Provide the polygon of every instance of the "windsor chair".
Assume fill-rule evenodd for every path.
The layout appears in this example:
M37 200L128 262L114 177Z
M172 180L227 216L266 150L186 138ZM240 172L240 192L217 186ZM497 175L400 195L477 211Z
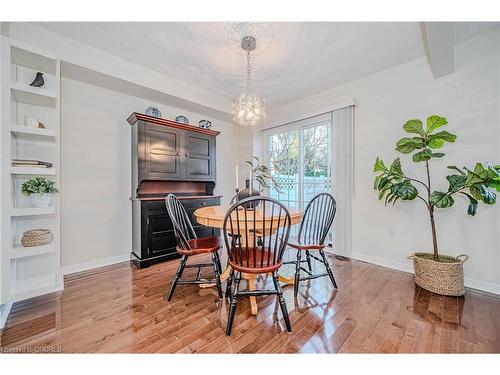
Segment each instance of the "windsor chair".
M190 221L187 213L182 203L173 194L169 194L166 198L166 207L174 228L174 233L178 244L176 248L177 252L182 255L181 260L168 294L167 300L170 301L178 284L194 284L198 285L216 283L219 299L223 298L220 276L222 272L218 250L222 249L222 242L219 238L214 236L197 238ZM209 263L187 264L188 258L193 255L201 254L210 252L212 262ZM182 280L181 278L185 268L198 268L195 280ZM215 279L204 279L200 278L202 269L206 267L213 267L215 275Z
M313 198L308 204L300 225L296 241L289 241L287 245L297 250L297 257L295 261L288 261L284 264L295 264L294 298L298 296L299 282L328 276L332 283L334 288L338 290L338 287L331 268L327 260L323 250L326 247L325 240L332 225L336 211L336 202L333 196L327 193L320 193ZM314 259L324 265L326 272L319 274L313 274L311 259ZM310 252L318 252L321 258L318 258ZM302 253L305 253L306 259L302 261ZM301 276L301 272L305 272L308 276ZM307 269L301 265L307 263Z
M291 333L291 326L285 301L279 281L278 270L283 264L283 257L290 231L291 223L291 217L289 212L283 204L271 198L265 197L250 197L237 202L231 206L225 216L223 226L224 238L228 255L228 263L231 268L227 283L227 293L231 300L228 321L225 334L230 335L235 314L238 298L244 296L276 295L285 321L287 331ZM264 289L240 290L241 277L249 274L255 275L262 274L272 276L274 289ZM240 238L236 242L234 238Z

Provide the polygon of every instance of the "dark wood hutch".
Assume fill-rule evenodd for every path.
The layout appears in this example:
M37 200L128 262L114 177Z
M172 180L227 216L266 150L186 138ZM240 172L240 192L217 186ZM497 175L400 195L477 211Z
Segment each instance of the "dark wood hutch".
M149 267L153 263L178 257L172 224L168 216L164 201L167 194L173 193L181 200L189 215L197 236L219 235L218 230L202 226L196 223L193 213L198 207L219 205L221 196L213 196L216 180L216 136L220 133L209 129L203 129L190 125L185 125L169 120L133 112L127 120L131 126L132 154L132 247L131 260L139 268Z

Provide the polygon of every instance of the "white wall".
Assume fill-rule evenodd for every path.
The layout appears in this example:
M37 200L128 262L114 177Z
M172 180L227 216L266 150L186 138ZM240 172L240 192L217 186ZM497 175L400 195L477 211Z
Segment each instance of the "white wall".
M268 124L284 123L287 118L294 117L319 110L353 97L357 98L355 140L355 196L353 200L353 241L352 256L372 262L407 270L411 269L411 264L404 257L416 251L430 251L432 247L429 222L421 202L398 203L395 207L384 207L373 190L373 163L378 155L389 163L397 156L401 156L404 169L407 173L422 177L422 165L416 165L407 156L399 154L394 150L395 142L405 134L401 127L408 119L417 118L424 120L429 115L437 113L448 118L448 130L458 135L457 143L444 146L443 151L447 154L444 159L431 162L434 189L447 189L445 177L447 165L472 166L475 161L500 163L500 124L499 111L500 97L499 32L494 32L456 47L456 70L454 74L438 79L433 78L426 60L422 58L320 93L272 110L268 117ZM437 215L438 234L442 253L453 255L468 253L472 258L465 264L466 285L500 293L500 245L499 234L500 202L495 206L489 207L481 206L475 218L466 215L467 202L458 196L454 207L439 211Z
M174 118L180 114L185 114L194 125L203 118L211 120L214 129L222 132L217 138L217 184L215 193L230 199L233 193L235 176L235 163L238 159L239 141L237 129L234 125L145 100L140 98L122 94L77 81L64 78L62 84L61 142L62 146L61 165L61 246L62 266L66 273L94 265L127 257L131 249L131 208L130 197L131 163L130 126L125 120L133 111L142 112L150 105L157 105L165 118Z

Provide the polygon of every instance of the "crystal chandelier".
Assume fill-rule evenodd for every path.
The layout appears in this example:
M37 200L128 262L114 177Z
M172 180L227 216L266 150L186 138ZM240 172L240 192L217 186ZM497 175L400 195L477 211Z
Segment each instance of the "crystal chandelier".
M245 93L238 95L233 99L232 114L235 122L241 125L261 125L265 116L265 101L261 96L252 94L250 93L251 77L251 51L255 49L256 45L256 41L254 37L250 36L246 36L242 39L241 48L247 51L247 69L246 88Z
M260 52L270 47L273 36L272 29L269 24L247 23L239 23L235 24L230 24L225 33L226 43L235 50L237 37L241 36L240 42L238 47L246 54L247 66L246 89L244 93L237 96L233 99L232 111L233 119L237 124L246 126L261 125L265 117L265 100L260 96L251 93L251 53ZM263 42L259 49L257 49L257 37L261 37Z

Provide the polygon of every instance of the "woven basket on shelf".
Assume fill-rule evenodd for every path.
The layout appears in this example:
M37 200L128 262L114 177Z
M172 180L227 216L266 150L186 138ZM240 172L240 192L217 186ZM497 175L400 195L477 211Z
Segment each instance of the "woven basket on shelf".
M51 231L47 229L32 229L34 230L29 230L23 233L23 236L21 240L22 245L26 247L41 246L52 242L54 237Z
M447 258L448 262L440 262L430 259L422 257L432 255L428 253L415 253L408 258L413 260L415 275L415 283L419 286L425 289L438 294L450 296L461 296L465 294L463 268L463 264L469 257L466 255L460 255L456 257L440 256L440 258Z

